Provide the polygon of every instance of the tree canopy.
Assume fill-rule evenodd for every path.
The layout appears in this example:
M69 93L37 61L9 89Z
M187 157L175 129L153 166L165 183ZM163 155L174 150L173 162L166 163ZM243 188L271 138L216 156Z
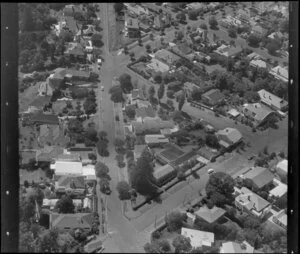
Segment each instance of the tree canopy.
M177 235L173 240L172 244L175 248L175 253L187 253L192 250L191 242L190 238L186 237L182 235Z
M131 80L131 76L127 73L123 73L125 74L122 74L119 78L121 88L124 93L129 93L133 88L132 82Z
M125 101L124 96L123 98L123 93L122 88L118 85L111 87L109 91L109 92L111 95L111 100L115 103L120 103Z
M119 199L122 200L130 200L131 196L130 191L131 189L129 185L126 181L122 181L118 183L116 189L117 187L117 190L119 194Z
M73 201L71 197L67 195L65 195L61 197L62 198L58 200L56 204L56 209L58 209L60 213L74 213L75 205L74 207Z
M182 213L178 211L174 211L170 213L165 217L165 220L168 230L172 232L172 231L176 231L180 229L184 224L185 220L187 219L186 214Z

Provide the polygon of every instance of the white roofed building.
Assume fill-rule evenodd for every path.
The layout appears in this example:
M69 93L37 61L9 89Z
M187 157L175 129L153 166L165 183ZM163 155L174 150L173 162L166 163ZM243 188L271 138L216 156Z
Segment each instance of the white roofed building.
M211 247L214 242L214 233L197 230L182 227L181 231L181 235L190 238L191 242L191 246L194 248L200 247L204 245L205 246Z
M287 109L288 103L288 102L281 98L280 98L273 94L269 92L264 89L263 89L259 91L258 92L258 93L260 97L261 102L265 104L274 110L281 110L283 111Z
M272 68L269 73L271 75L275 78L281 80L285 82L288 82L288 77L289 77L288 73L288 69L286 68L280 67L282 66L278 66L273 68Z
M276 170L278 174L285 176L287 175L288 167L288 160L284 159L283 160L279 162L276 166Z

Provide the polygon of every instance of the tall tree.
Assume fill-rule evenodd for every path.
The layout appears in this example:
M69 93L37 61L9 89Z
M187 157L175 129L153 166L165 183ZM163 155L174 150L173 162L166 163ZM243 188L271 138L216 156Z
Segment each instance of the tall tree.
M179 229L184 225L184 221L187 219L186 214L176 211L174 211L170 213L165 217L165 220L168 230L173 231L175 231Z
M178 103L178 110L181 111L183 106L185 102L185 96L184 92L182 92L179 98Z
M119 78L121 88L124 93L129 93L133 88L132 82L131 80L131 76L127 73L123 73L125 74L122 74Z
M58 209L60 213L74 213L75 205L74 207L73 201L71 197L67 195L63 195L62 198L57 201L56 205L56 209Z
M126 181L122 181L118 183L116 189L117 187L117 190L119 194L119 199L122 200L130 200L131 198L130 190L131 190L130 186L129 185Z
M163 98L165 90L165 85L162 83L161 83L159 88L157 92L157 94L159 101Z
M188 253L192 248L190 241L191 241L190 238L186 237L182 235L177 235L173 240L172 244L175 248L175 253Z
M95 166L96 176L101 179L101 178L105 178L110 179L109 175L108 172L109 174L109 169L107 165L102 162L97 162Z
M151 86L148 91L148 94L149 98L153 98L155 94L155 90L154 86Z

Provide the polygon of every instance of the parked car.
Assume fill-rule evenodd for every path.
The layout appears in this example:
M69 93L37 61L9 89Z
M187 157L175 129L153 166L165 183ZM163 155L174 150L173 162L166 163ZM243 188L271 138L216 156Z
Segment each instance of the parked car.
M215 172L214 169L210 168L210 170L209 168L207 172L209 173L207 174L211 174Z

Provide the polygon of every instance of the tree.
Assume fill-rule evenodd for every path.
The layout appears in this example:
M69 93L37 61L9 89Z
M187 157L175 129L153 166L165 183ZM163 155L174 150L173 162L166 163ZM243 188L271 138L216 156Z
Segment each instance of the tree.
M273 42L271 42L266 45L266 49L267 49L269 54L271 55L275 55L277 50L281 49L280 48L280 45L277 44Z
M165 220L168 230L172 232L178 230L183 226L186 219L186 214L176 211L174 211L170 213L165 217Z
M105 194L108 195L111 193L110 187L109 184L109 180L106 178L101 178L99 183L100 185L100 191Z
M180 41L181 40L184 38L184 35L182 31L178 31L176 38L176 39Z
M120 103L125 101L124 96L123 98L123 93L122 88L118 85L111 87L109 91L109 92L111 95L111 100L115 103Z
M57 201L55 208L61 213L74 213L75 205L74 207L73 201L71 197L67 195L63 195L62 198Z
M151 243L146 243L144 247L145 253L161 253L160 249L156 241Z
M131 119L134 119L135 117L135 113L136 115L135 109L132 107L127 107L125 111L127 116Z
M163 98L165 90L165 86L162 82L162 84L160 84L160 86L157 92L157 94L159 101Z
M24 233L19 234L19 250L20 252L29 253L33 253L34 251L34 245L33 247L34 238L32 232L28 231L26 232L22 232Z
M245 100L250 103L254 103L259 101L260 99L259 94L257 92L253 91L246 91L244 95Z
M29 222L32 217L34 216L35 212L35 204L30 200L24 197L21 197L19 203L19 216L21 221L25 222Z
M131 189L129 185L126 181L122 181L118 183L116 188L119 194L119 199L122 200L130 200L131 198L130 189L131 191Z
M189 19L192 20L197 20L198 15L198 11L196 10L192 10L188 12Z
M218 138L214 135L213 134L210 134L206 135L206 145L207 145L214 148L218 148L219 146Z
M27 188L29 187L29 184L27 180L25 180L24 183L24 187Z
M134 60L135 54L133 51L129 53L129 57L130 55L132 62Z
M181 12L176 15L176 19L180 21L178 22L182 22L182 23L186 21L186 16L184 12Z
M154 86L151 86L148 91L148 94L149 98L153 98L155 94L155 90Z
M237 31L235 27L229 27L228 30L228 36L232 38L236 38L237 36Z
M205 188L207 196L210 197L212 196L216 198L221 197L222 201L228 204L232 203L234 199L233 196L234 190L233 185L234 187L234 181L231 176L225 173L221 172L216 172L210 176ZM214 202L217 204L218 206L218 202Z
M211 29L217 29L218 23L215 17L216 16L211 16L209 20L209 24Z
M120 13L124 8L124 4L120 2L116 3L114 3L114 8L116 13L119 14L120 14Z
M93 45L94 46L98 47L102 47L103 45L102 39L102 35L99 33L94 33L92 36L91 40Z
M148 53L152 52L151 51L151 45L149 44L148 43L145 47Z
M248 37L248 42L249 46L256 47L258 47L260 40L260 38L252 34Z
M108 179L110 179L110 177L108 173L109 173L109 169L107 165L102 162L97 162L95 166L96 176L101 179L103 178Z
M184 92L182 93L181 94L178 101L178 110L181 111L183 106L185 102L185 96Z
M167 93L167 97L171 99L175 98L174 97L174 91L170 90L168 90Z
M208 29L207 24L203 23L201 23L200 26L201 29L206 30Z
M154 78L153 78L155 82L160 84L162 81L162 73L161 72L157 72L154 74Z
M120 75L119 79L121 88L124 93L129 93L133 88L132 82L131 80L131 76L127 73L123 73L125 74Z
M190 241L191 241L190 238L186 237L182 235L177 235L173 240L172 244L175 248L175 253L188 253L192 248Z

